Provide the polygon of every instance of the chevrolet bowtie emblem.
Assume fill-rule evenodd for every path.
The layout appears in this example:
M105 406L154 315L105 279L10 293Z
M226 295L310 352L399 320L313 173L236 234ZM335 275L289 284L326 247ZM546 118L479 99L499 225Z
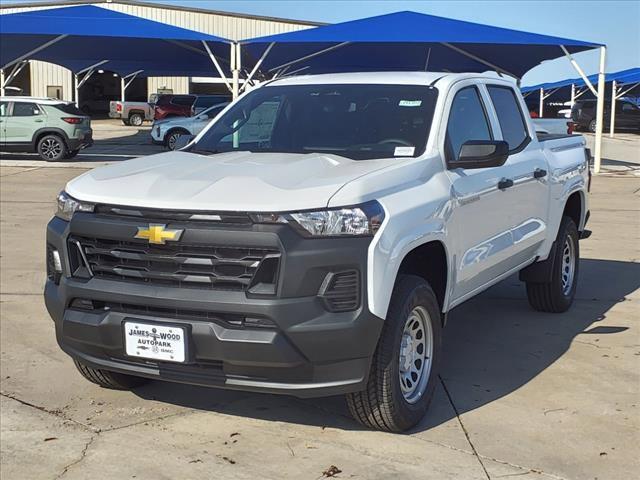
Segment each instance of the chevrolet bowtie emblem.
M160 224L150 224L148 228L143 227L139 227L135 237L139 239L147 239L150 244L164 244L168 241L178 241L183 233L183 229L170 230L172 229L165 229L166 225Z

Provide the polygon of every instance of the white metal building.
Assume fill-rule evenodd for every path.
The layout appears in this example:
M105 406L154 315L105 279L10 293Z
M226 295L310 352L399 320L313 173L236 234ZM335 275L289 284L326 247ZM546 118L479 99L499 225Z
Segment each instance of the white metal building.
M16 5L6 4L0 5L0 14L14 13L23 11L74 5L93 5L136 16L214 35L232 40L238 40L292 31L319 25L316 23L277 18L158 4L134 0L67 0L59 1L26 3ZM68 100L74 100L73 76L70 70L54 64L34 60L30 62L13 84L23 89L25 94L36 96L53 96ZM220 83L221 79L178 77L151 77L146 79L146 95L163 90L175 93L204 93L207 87ZM119 90L120 81L116 78L113 82Z

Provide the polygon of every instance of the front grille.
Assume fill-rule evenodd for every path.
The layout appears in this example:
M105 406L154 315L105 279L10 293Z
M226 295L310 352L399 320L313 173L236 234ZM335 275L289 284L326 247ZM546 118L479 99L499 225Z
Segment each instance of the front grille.
M244 225L249 226L253 223L248 213L238 212L199 212L144 208L109 205L97 205L95 211L100 214L112 216L140 219L151 222L156 221L162 223L168 223L169 221L192 222L209 222L216 225L232 225L237 226Z
M136 242L79 237L72 237L69 241L69 249L80 254L76 262L72 260L78 267L75 272L81 272L85 258L90 274L96 277L124 281L176 287L239 291L248 289L264 260L269 259L269 270L274 272L270 280L275 284L275 272L278 270L273 268L273 259L279 259L279 251L271 249L190 245L181 244L171 245L150 245ZM79 247L83 252L78 252Z
M360 279L359 272L355 270L351 270L335 273L329 273L326 277L320 289L320 297L323 299L328 310L332 312L344 312L356 310L360 305Z

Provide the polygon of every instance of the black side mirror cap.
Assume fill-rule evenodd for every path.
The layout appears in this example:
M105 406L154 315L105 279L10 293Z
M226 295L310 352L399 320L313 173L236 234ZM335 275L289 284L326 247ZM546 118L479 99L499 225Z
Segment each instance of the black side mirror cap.
M481 140L471 140L466 142L461 146L457 160L449 165L450 168L459 168L470 169L496 167L504 164L509 156L509 144L505 141Z
M174 150L180 150L187 146L195 137L194 135L186 134L182 135L181 135L176 139L175 143Z

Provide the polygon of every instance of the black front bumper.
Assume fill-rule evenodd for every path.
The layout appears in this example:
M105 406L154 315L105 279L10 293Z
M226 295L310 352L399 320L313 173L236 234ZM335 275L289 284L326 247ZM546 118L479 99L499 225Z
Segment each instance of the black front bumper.
M79 278L71 275L68 236L93 232L129 240L143 222L128 219L122 220L95 214L76 214L71 224L55 217L48 225L47 244L62 253L63 273L59 278L49 278L45 288L45 304L55 323L57 340L63 350L78 361L93 367L152 378L202 385L305 396L323 396L362 390L366 383L370 363L382 326L382 320L368 311L366 296L366 261L370 238L328 239L306 239L287 225L260 225L238 228L197 225L187 225L183 237L212 245L243 243L277 245L281 253L277 285L272 295L256 295L241 291L229 291L145 284L106 278ZM185 363L175 363L127 357L124 347L123 322L132 319L184 327L188 338ZM318 294L328 273L357 269L360 275L359 308L335 314ZM188 312L211 312L222 318L227 315L266 319L271 327L237 327L210 319L190 318ZM135 311L117 307L89 309L70 307L73 299L86 299L100 305L139 306ZM169 224L171 228L185 225Z

